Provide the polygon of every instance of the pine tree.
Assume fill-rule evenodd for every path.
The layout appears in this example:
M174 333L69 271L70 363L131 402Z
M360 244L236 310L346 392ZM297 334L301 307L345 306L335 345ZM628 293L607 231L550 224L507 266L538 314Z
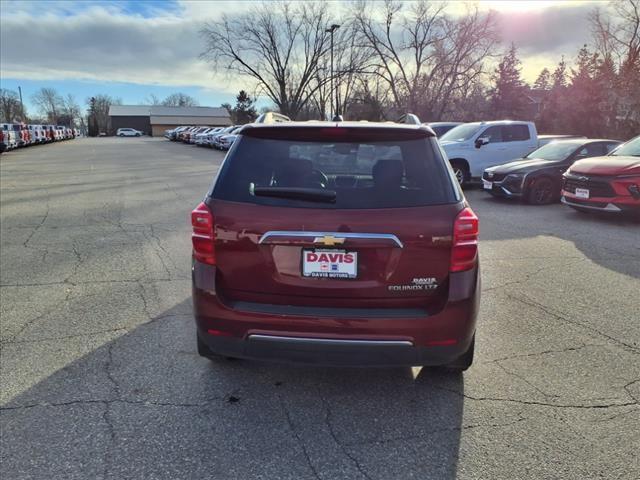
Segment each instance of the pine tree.
M252 122L257 117L257 113L256 109L254 105L255 100L247 94L244 90L240 90L239 94L236 97L236 104L234 110L236 121L236 123L243 124Z
M571 99L571 106L567 110L568 121L566 126L571 133L589 136L598 136L601 132L605 121L603 113L603 106L606 102L605 93L599 88L596 76L598 71L599 59L597 53L591 53L585 44L578 53L576 64L576 68L571 69L571 79L567 91L567 98Z
M546 133L556 133L565 131L564 125L566 124L566 111L569 107L566 95L567 83L567 65L563 56L554 70L550 77L550 88L545 100L540 116L537 120L537 125L539 132Z
M88 135L92 137L98 136L98 125L96 115L96 101L95 97L91 97L89 104L89 112L87 121L88 127Z
M552 79L553 80L552 85L553 88L562 88L567 86L567 67L566 62L563 55L560 61L553 74Z
M545 67L541 72L534 83L533 88L537 90L541 90L546 91L550 90L551 86L551 75L549 70Z
M521 68L521 63L517 56L517 50L513 43L508 52L504 57L496 69L494 76L495 86L491 93L493 114L497 118L521 118L527 115L527 105L528 101L526 95L528 88L522 80L520 76Z

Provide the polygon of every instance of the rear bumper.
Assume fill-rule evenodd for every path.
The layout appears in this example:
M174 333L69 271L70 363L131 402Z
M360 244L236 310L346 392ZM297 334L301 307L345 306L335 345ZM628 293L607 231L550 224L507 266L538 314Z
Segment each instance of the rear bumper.
M444 365L456 359L469 349L475 331L480 295L479 269L451 274L449 284L449 299L446 305L435 314L418 316L387 316L383 313L366 317L357 311L351 315L344 312L328 313L326 307L318 308L318 315L271 313L268 307L261 311L246 309L235 304L233 308L215 293L216 268L194 261L193 272L193 297L195 318L199 337L214 353L233 357L319 365L385 366Z
M198 328L198 334L212 352L225 356L288 363L333 366L408 366L445 364L459 357L469 346L464 349L450 346L417 347L406 341L374 341L325 339L268 335L250 335L245 339L209 335Z

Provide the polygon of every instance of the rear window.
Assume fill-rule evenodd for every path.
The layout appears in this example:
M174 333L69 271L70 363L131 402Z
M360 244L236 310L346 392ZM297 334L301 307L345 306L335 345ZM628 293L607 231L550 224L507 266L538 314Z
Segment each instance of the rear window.
M360 139L356 142L331 140L309 141L257 138L245 135L240 137L225 162L212 195L217 199L263 205L306 208L345 209L392 208L457 203L457 194L446 166L435 144L436 140L428 138L415 138L404 140L369 141ZM257 196L252 193L256 187L308 188L335 192L335 202L331 203L265 196Z

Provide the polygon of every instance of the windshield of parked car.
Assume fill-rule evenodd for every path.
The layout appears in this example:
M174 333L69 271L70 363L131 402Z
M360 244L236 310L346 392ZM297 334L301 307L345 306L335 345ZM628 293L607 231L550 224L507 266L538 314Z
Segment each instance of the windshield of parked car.
M375 135L365 141L337 142L328 137L315 141L256 138L244 135L225 163L213 193L214 198L232 201L275 206L349 209L368 208L393 208L453 203L458 200L451 179L434 139L422 138L376 141ZM332 202L312 203L303 197L310 195L323 200L325 195Z
M612 156L640 156L640 136L639 136L621 145L616 149L609 154Z
M440 139L442 141L449 141L460 142L465 141L470 139L477 133L480 128L480 124L476 123L466 124L460 125L450 130L443 135Z
M524 157L530 159L538 159L550 161L558 161L566 159L570 155L580 146L573 142L552 142L535 150Z

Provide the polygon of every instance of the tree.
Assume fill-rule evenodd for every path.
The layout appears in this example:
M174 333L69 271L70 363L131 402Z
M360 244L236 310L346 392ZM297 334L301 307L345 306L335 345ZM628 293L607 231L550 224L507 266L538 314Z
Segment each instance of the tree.
M22 117L22 109L18 94L14 91L6 89L0 89L0 117L2 122L7 123L12 123L17 119Z
M32 96L32 102L37 105L42 116L46 117L53 124L57 124L59 114L63 106L63 99L55 89L43 87L34 94Z
M551 74L548 68L545 67L540 73L534 83L533 88L537 90L548 91L551 87Z
M67 96L62 99L61 109L61 113L58 119L59 124L64 125L71 127L75 127L80 121L81 117L81 111L80 107L72 94L68 94Z
M567 66L563 56L554 71L552 78L552 88L562 88L567 86Z
M608 14L597 8L592 11L589 17L595 50L603 58L610 58L620 65L626 65L632 68L640 66L640 0L617 0L612 3L613 16Z
M87 100L89 106L87 123L88 129L88 136L95 137L99 135L99 130L97 122L96 107L96 101L95 97L92 97Z
M603 59L605 71L610 71L605 76L611 78L611 71L616 70L617 74L613 83L606 84L608 94L609 106L615 110L611 114L611 132L619 138L628 138L640 130L640 65L640 0L618 0L612 4L612 8L604 12L597 8L592 11L590 18L594 48Z
M280 112L293 118L304 108L321 85L328 81L327 76L320 76L321 82L316 82L320 60L328 54L329 34L325 31L328 24L328 9L320 2L307 3L263 2L247 12L231 16L223 15L221 20L206 24L201 32L206 42L206 48L202 56L216 68L223 68L231 72L240 73L256 82L257 91L266 95L277 107Z
M234 123L242 124L249 123L256 119L257 115L256 109L254 105L255 99L249 96L244 90L240 90L239 94L236 97L236 104L234 110L233 108L235 118Z
M527 115L527 96L528 88L522 80L520 75L521 67L521 63L517 56L517 49L513 43L509 50L495 70L494 76L495 86L492 91L491 95L492 109L493 115L497 118L525 118Z
M144 102L149 105L155 106L162 105L162 102L155 94L151 93L145 98Z
M481 82L484 71L484 61L491 57L498 39L495 14L481 14L477 7L471 7L465 15L453 17L444 13L445 4L422 1L411 3L409 8L398 2L387 0L381 12L376 8L377 4L362 0L356 4L353 14L358 36L358 44L371 52L372 59L368 67L385 82L397 114L410 111L430 120L437 120L449 114L456 99L470 92L474 85Z
M568 128L570 133L596 137L602 134L602 128L605 124L602 112L603 104L606 100L603 92L600 88L596 79L599 63L599 54L591 52L585 44L578 53L576 67L571 69L571 77L566 96L571 99L571 104L565 113L567 119L565 128Z
M197 106L198 104L197 100L189 95L181 92L177 92L170 95L163 100L162 103L163 106L178 107L186 107Z
M86 103L89 105L90 110L88 122L89 130L95 128L97 134L110 132L110 123L109 110L112 105L122 105L122 100L118 98L114 98L105 94L99 94L87 99Z

